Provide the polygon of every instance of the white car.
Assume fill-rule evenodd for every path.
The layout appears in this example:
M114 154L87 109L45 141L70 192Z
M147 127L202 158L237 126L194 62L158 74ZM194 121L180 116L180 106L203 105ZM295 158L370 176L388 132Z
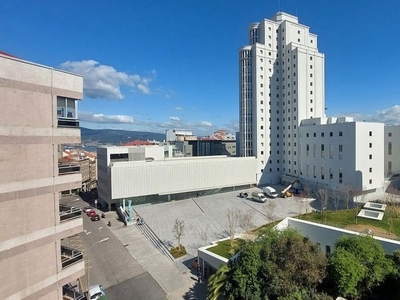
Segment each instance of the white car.
M96 300L103 296L105 296L105 293L103 289L102 290L102 285L97 285L90 287L87 293L87 299L94 300Z
M94 210L94 208L90 206L86 206L82 208L82 211L85 213L87 213L93 210Z

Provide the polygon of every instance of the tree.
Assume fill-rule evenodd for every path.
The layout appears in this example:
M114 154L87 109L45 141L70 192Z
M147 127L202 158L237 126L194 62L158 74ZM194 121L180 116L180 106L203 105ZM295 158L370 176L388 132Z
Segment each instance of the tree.
M179 220L178 217L175 221L173 229L173 232L175 237L178 241L178 250L181 250L181 239L185 232L185 225L183 220Z
M237 299L277 299L280 297L289 297L296 292L303 292L314 289L325 278L326 258L321 252L318 246L302 236L296 231L292 229L287 229L282 231L272 230L269 231L254 242L245 243L240 250L240 254L231 266L231 276L227 277L227 282L224 286L229 295Z
M217 300L222 297L226 297L228 299L235 299L231 296L229 296L229 284L232 272L228 265L222 264L215 274L211 275L208 280L207 289L207 300Z
M275 221L274 220L274 212L277 204L271 200L269 200L266 205L263 205L262 208L265 213L265 217L266 216L268 221L271 222Z
M254 227L253 220L254 214L254 210L249 210L245 212L239 212L238 214L238 218L239 226L247 233Z
M309 200L312 196L313 195L313 191L310 185L305 183L304 185L303 183L303 189L301 193L301 197L306 199L307 200L306 207L306 213L308 213L309 205Z
M318 189L318 192L317 192L319 200L321 204L321 211L324 215L324 218L326 222L327 213L326 213L328 202L328 193L326 189L322 188L323 189Z
M346 209L349 209L349 203L351 198L353 197L352 192L355 189L350 186L346 185L342 185L340 189Z
M235 209L230 208L226 213L227 220L228 232L230 239L231 248L233 248L233 244L235 232L238 221L238 211Z
M336 212L338 210L341 199L343 196L343 192L340 190L335 189L335 190L332 191L332 199L335 209Z
M334 283L337 293L342 296L355 297L366 296L372 289L377 286L384 280L385 276L393 272L393 267L391 261L386 258L384 250L378 241L369 236L350 235L352 236L343 236L339 238L335 245L335 252L330 256L329 267L329 274Z

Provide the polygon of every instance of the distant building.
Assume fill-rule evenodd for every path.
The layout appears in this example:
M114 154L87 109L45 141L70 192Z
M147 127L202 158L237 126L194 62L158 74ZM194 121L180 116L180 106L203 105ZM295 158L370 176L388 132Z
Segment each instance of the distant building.
M0 53L0 100L2 111L0 122L1 155L0 164L0 216L2 227L0 233L0 268L2 272L0 294L2 299L63 299L62 292L63 285L73 282L85 274L85 266L82 252L64 245L62 240L83 231L83 224L80 209L60 205L60 196L63 191L81 188L82 177L79 166L63 170L57 162L62 155L63 144L80 143L80 134L77 103L83 97L83 77L19 59Z
M187 143L193 147L193 156L212 156L217 155L236 156L236 140L221 140L206 138L200 140L194 141L190 141Z
M179 130L173 129L175 130L166 130L166 142L175 141L196 140L197 140L197 138L191 131L183 130Z
M130 142L128 142L122 145L123 146L144 146L155 145L155 143L153 142L146 141L142 141L138 139L135 140Z

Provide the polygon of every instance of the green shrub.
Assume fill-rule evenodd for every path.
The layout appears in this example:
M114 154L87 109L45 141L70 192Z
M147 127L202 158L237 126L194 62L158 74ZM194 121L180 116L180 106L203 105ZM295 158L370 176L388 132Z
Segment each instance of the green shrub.
M175 259L183 256L187 254L185 247L181 245L180 248L180 250L178 246L177 247L173 247L169 250L171 254Z

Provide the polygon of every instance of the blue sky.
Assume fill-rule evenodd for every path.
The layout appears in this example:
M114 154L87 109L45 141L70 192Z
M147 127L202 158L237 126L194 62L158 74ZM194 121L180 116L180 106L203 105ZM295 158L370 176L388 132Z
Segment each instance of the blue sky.
M343 1L321 0L262 0L245 1L231 0L176 0L172 1L156 0L137 1L133 0L106 1L2 0L0 4L0 50L33 62L85 74L84 100L79 103L81 125L90 128L110 128L158 132L163 133L167 129L188 129L199 135L209 135L218 129L225 129L232 133L238 130L238 49L248 43L247 29L250 24L273 16L279 9L298 16L299 22L310 27L311 31L319 36L318 45L319 51L325 54L326 102L327 116L351 115L360 120L380 121L390 124L400 124L400 84L399 80L400 60L400 24L399 20L400 0L351 0Z

